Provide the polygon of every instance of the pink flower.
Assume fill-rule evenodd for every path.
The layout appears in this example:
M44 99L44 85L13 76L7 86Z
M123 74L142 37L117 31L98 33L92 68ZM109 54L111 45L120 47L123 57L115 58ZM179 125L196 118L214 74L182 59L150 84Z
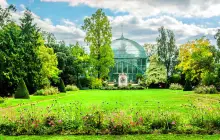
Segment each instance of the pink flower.
M61 124L62 122L62 120L58 120L58 123Z
M175 125L177 123L174 121L170 124Z

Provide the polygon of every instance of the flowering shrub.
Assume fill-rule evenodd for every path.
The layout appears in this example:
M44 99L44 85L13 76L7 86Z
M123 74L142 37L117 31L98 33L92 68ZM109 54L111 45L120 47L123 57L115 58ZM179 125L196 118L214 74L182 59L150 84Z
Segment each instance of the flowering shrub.
M218 93L215 87L216 86L210 85L212 86L199 86L194 89L194 92L200 94L214 94Z
M0 97L0 104L3 103L4 103L4 98Z
M34 93L34 95L38 96L42 96L53 95L60 93L59 92L58 88L54 87L50 87L48 88L39 90Z
M28 108L21 108L17 111L13 110L0 116L0 134L9 135L49 135L53 134L57 135L78 134L109 134L113 135L130 134L166 133L184 133L186 134L191 133L195 134L200 133L210 134L211 133L219 133L220 125L220 116L219 107L215 108L207 107L201 108L197 108L192 110L188 117L177 114L173 112L160 110L159 108L153 111L150 111L145 109L141 110L139 107L136 111L132 108L128 108L125 110L116 109L110 110L106 110L106 108L101 108L97 106L91 106L86 112L84 109L80 108L81 104L80 102L74 102L67 104L60 104L54 99L54 103L49 106L45 108L39 107L33 104ZM188 120L184 119L188 118Z
M200 128L205 128L207 130L219 130L220 128L220 114L219 109L214 108L210 107L206 108L201 108L193 113L192 117L195 119L191 119L190 122L192 125Z
M174 90L183 90L183 89L182 85L181 85L177 83L171 83L169 89Z
M79 90L77 86L73 85L67 85L66 87L66 91L78 91Z

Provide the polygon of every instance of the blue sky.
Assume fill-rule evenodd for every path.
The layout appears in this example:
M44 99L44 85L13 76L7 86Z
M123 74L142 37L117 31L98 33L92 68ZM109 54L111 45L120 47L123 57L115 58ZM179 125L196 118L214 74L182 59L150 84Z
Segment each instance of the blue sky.
M82 26L84 18L93 14L98 8L102 8L109 18L112 27L113 39L120 37L121 33L121 25L123 25L124 35L126 37L134 40L143 45L145 43L155 43L158 33L157 29L161 26L173 30L176 36L177 44L181 44L193 39L198 38L205 35L215 45L215 41L213 37L215 33L220 26L220 2L213 0L186 0L182 1L176 0L128 0L130 1L124 0L0 0L0 5L5 6L8 4L13 4L18 8L17 12L12 14L12 18L19 23L19 18L24 10L24 7L28 7L32 11L35 16L35 22L44 30L54 33L58 40L63 40L69 43L74 43L77 41L83 44L83 40L85 33L80 27Z

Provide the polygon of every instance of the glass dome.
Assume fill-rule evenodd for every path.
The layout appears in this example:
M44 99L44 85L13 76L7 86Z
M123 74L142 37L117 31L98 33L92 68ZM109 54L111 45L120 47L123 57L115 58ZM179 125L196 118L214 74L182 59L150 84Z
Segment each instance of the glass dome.
M134 41L123 37L123 36L122 34L121 38L117 39L113 41L112 42L111 46L114 53L114 58L145 58L147 57L145 51L143 47L136 42Z
M111 70L109 76L110 77L109 81L111 82L116 81L117 83L119 74L124 73L128 76L128 81L133 83L137 82L136 75L139 74L144 74L146 70L147 58L148 58L145 51L143 47L136 42L134 41L123 37L123 34L120 38L113 41L112 42L111 46L114 53L115 66Z

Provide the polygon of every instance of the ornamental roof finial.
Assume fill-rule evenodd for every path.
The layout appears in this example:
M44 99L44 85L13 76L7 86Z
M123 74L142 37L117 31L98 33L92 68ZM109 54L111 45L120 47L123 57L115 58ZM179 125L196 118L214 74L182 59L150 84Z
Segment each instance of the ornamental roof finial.
M121 26L121 31L122 33L121 38L124 38L123 33L123 22Z

